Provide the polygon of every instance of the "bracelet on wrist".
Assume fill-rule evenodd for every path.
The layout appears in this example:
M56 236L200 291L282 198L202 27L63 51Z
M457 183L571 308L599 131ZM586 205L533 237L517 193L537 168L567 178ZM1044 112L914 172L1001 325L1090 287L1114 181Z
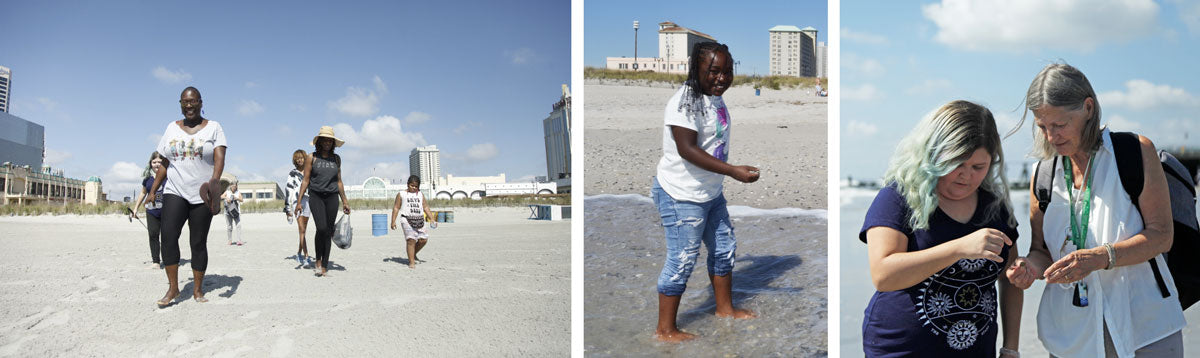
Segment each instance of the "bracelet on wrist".
M1105 243L1103 246L1106 250L1108 257L1108 263L1104 270L1110 270L1115 267L1116 260L1115 257L1115 249L1111 243Z
M1016 350L1002 347L999 352L1001 356L1006 355L1010 355L1019 358L1020 356L1020 352Z

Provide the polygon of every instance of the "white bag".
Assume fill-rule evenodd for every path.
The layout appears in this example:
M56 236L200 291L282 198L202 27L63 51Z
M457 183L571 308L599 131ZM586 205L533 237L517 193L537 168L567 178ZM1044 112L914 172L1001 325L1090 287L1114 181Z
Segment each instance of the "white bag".
M351 246L352 236L352 230L348 214L342 216L337 222L335 226L335 231L332 238L334 244L341 249L347 249Z

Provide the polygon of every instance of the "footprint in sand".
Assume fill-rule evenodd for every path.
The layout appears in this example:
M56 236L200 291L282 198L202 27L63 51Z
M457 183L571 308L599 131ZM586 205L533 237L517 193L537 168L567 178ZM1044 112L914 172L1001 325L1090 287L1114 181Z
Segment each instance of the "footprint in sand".
M258 317L261 313L261 311L253 311L241 316L241 318L246 319L253 319Z

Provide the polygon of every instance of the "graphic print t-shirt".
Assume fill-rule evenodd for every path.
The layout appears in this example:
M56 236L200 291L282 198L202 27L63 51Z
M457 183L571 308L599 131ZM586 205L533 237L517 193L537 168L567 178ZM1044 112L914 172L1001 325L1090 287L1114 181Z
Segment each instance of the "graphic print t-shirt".
M668 102L664 114L663 143L663 155L658 163L656 176L660 185L674 200L697 202L707 202L721 195L724 175L705 170L687 161L680 156L671 131L671 125L697 131L697 145L707 153L722 161L728 161L730 136L730 117L722 97L702 95L702 115L696 117L678 107L685 94L686 85L679 89Z
M423 194L419 192L413 193L404 190L401 194L402 204L400 212L402 216L411 219L420 219L423 221L424 217L423 206L424 199Z
M956 356L969 357L994 356L997 333L997 293L995 282L1003 270L1011 246L1005 246L999 255L1006 260L1000 263L985 259L962 259L915 285L902 290L875 293L866 309L863 325L863 343L866 357L894 357L905 356L928 357ZM910 228L908 219L912 212L904 198L893 184L880 190L868 211L858 238L866 243L866 232L873 227L890 227L903 233L908 237L907 252L913 252L930 248L961 237L983 228L992 228L1002 231L1015 243L1018 236L1017 228L1008 226L1007 221L1011 215L1009 211L988 220L985 208L997 199L986 191L980 190L976 209L968 223L959 223L937 208L930 218L928 229L915 231Z
M147 214L157 217L161 217L161 210L163 203L164 185L160 183L160 186L156 192L154 202L145 203L146 210ZM150 190L155 178L152 176L144 179L142 184L146 192Z
M169 123L157 147L157 151L169 160L164 193L178 196L193 204L202 204L199 192L200 186L212 177L214 166L213 152L216 147L227 146L226 140L222 127L218 122L209 120L205 127L194 134L188 134L173 121Z

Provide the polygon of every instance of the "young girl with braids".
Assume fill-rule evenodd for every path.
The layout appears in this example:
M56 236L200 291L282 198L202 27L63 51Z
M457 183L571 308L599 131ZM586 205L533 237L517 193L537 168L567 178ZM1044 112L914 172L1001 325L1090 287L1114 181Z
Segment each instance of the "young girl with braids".
M732 275L736 242L722 190L722 183L725 175L747 184L759 179L758 169L752 166L727 164L730 141L730 116L721 96L733 82L733 59L726 45L713 42L703 42L695 45L691 52L688 79L667 103L664 116L663 151L652 186L652 193L665 230L666 260L658 280L659 313L655 337L661 341L678 342L696 338L693 334L680 331L675 322L681 296L694 266L702 242L707 249L708 275L712 283L716 305L715 314L721 317L752 318L756 315L749 310L733 308L731 295Z

